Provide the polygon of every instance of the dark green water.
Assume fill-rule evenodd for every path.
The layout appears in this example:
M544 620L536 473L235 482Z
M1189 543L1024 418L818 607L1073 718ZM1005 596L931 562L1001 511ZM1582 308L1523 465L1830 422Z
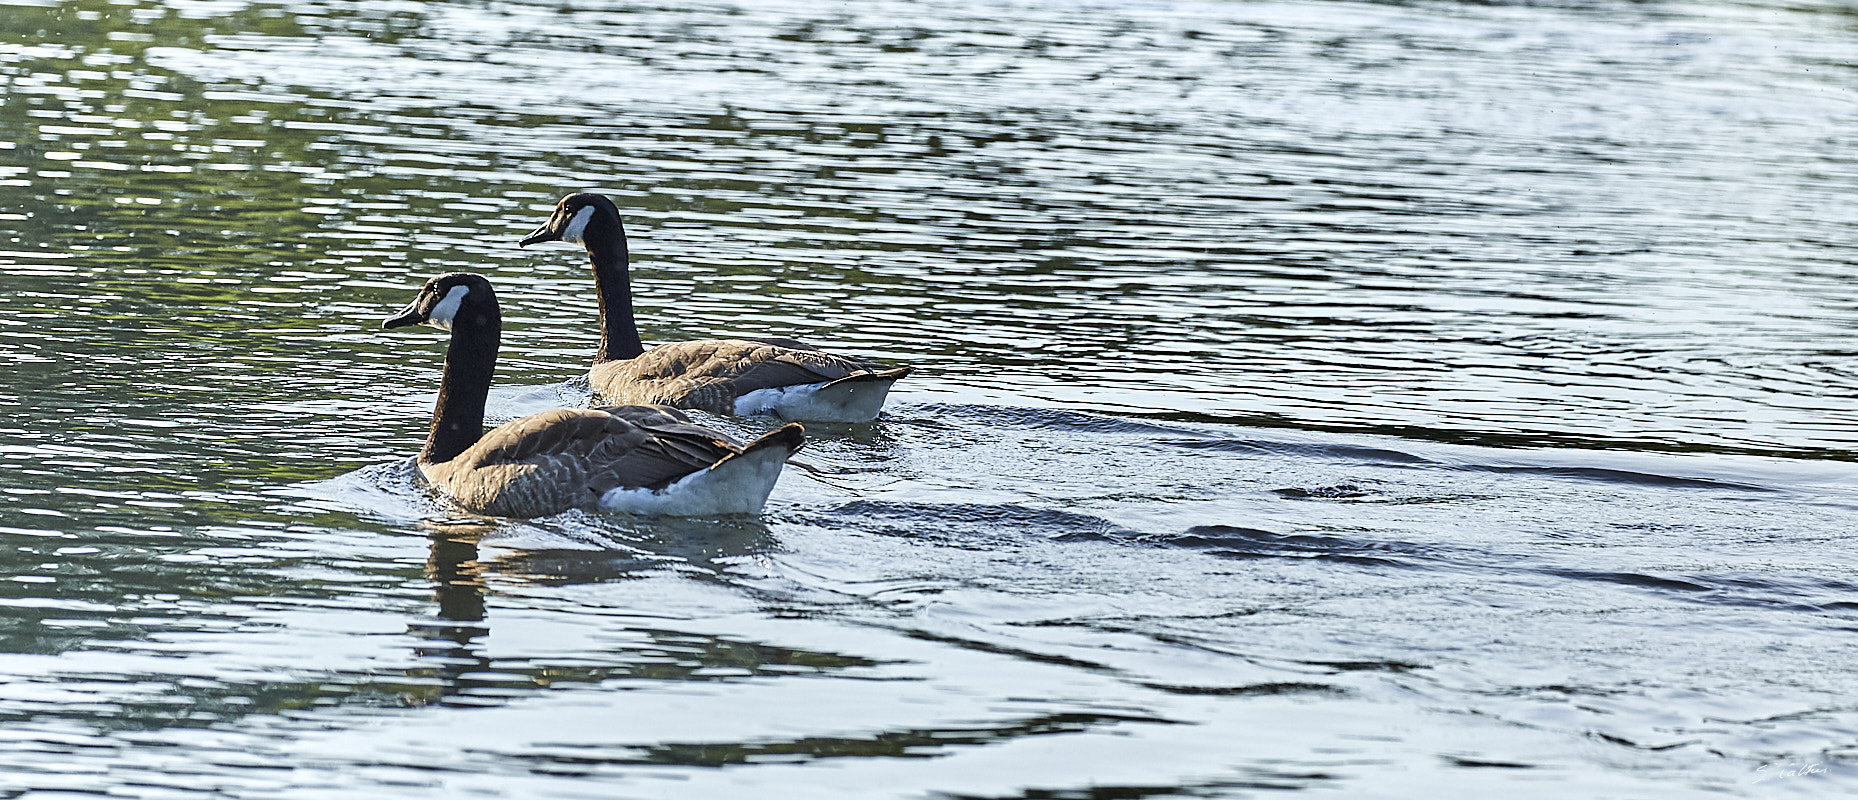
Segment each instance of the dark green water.
M805 4L54 2L0 3L0 526L0 796L833 798L1442 797L1830 796L1858 791L1857 656L1858 396L1858 13L1842 4L903 3ZM576 250L514 247L565 191L606 192L626 214L647 341L734 334L798 336L851 354L919 367L873 427L822 426L759 520L662 521L583 513L526 522L464 519L419 492L406 464L425 432L443 343L436 335L376 330L429 274L470 269L497 284L507 329L491 409L499 419L588 400L581 376L595 342L591 281Z

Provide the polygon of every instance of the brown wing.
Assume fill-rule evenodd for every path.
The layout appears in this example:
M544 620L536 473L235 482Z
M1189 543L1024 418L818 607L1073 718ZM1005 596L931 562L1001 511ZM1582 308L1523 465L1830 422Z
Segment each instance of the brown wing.
M848 365L853 369L875 372L890 369L887 365L859 358L824 353L814 346L799 340L781 337L741 337L739 340L769 345L790 350L820 352Z
M735 398L754 390L825 382L846 377L864 369L861 363L820 351L779 346L763 341L733 339L688 341L658 345L635 359L597 364L591 374L595 388L611 400L633 403L658 403L725 414L733 412Z
M799 340L782 337L738 337L736 340L770 345L786 349L808 351L818 351L818 348Z
M487 432L477 443L451 461L428 468L428 476L463 506L487 515L538 516L593 504L606 492L615 488L659 488L741 450L741 445L719 433L693 425L671 408L635 407L593 409L558 409L518 419Z

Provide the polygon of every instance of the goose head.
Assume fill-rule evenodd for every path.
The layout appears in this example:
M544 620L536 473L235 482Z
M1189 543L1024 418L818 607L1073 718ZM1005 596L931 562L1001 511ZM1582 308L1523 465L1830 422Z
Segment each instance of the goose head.
M592 193L575 193L566 196L558 203L553 213L545 223L519 241L519 246L558 241L592 247L592 243L612 241L615 237L623 243L624 237L617 209L607 197Z
M414 325L426 325L450 332L462 313L468 324L480 327L491 322L498 314L494 292L486 279L479 275L468 273L447 273L429 279L412 302L395 315L383 320L382 329L390 329Z

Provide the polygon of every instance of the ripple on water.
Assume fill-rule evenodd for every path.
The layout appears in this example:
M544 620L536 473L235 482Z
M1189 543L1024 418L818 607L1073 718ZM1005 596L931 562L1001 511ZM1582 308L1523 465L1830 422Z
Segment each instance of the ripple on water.
M1240 796L1268 789L1416 795L1837 794L1850 772L1851 486L1850 193L1849 11L1818 5L983 4L965 2L632 7L612 4L10 4L0 18L0 347L15 375L0 397L0 717L12 791L409 796L653 792L662 777L687 797L784 796ZM496 280L507 322L491 417L584 403L595 312L585 265L572 248L513 248L566 189L606 191L626 210L645 338L785 334L918 369L877 426L809 426L811 444L760 520L659 521L583 512L518 522L460 516L418 486L408 460L426 432L443 348L437 335L382 336L375 327L427 274L472 269ZM1777 775L1823 759L1832 775ZM746 435L763 421L705 420Z

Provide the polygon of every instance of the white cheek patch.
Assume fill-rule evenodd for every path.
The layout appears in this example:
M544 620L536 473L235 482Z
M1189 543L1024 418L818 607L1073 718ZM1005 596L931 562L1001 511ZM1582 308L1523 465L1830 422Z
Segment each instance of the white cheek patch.
M583 244L583 235L586 227L594 213L594 207L590 205L582 208L567 224L563 229L560 236L561 241L573 244Z
M458 285L449 290L446 296L433 310L424 324L446 331L452 330L453 321L464 298L469 293L469 287L462 285Z

